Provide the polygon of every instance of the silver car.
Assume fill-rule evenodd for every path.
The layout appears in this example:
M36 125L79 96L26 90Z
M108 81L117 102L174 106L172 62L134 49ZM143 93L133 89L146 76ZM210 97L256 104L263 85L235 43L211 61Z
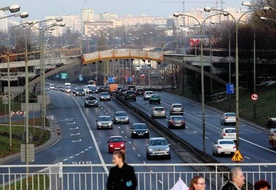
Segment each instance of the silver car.
M124 123L128 124L129 122L129 118L128 114L124 111L116 111L113 116L113 123L115 124L120 123Z
M220 119L220 123L223 125L230 124L236 124L236 113L232 112L227 112L223 114Z
M146 146L146 153L147 159L151 159L153 157L165 157L169 159L171 158L170 144L168 142L164 137L151 137L153 138L149 138L148 143Z
M166 112L164 107L160 106L155 106L157 107L153 107L151 113L151 117L154 118L166 118Z
M184 109L182 105L183 104L177 103L173 103L170 108L170 114L173 115L174 114L183 115L184 111Z
M150 99L150 98L153 93L153 91L145 91L144 94L143 100L147 100Z
M113 122L111 116L105 115L101 116L100 115L96 121L97 130L98 129L113 129Z
M100 101L110 101L111 99L110 94L107 92L101 92L100 95Z

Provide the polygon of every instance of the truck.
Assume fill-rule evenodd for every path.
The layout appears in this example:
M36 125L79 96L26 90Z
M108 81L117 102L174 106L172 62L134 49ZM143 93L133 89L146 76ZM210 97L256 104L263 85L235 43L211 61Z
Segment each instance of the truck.
M109 89L110 93L115 93L116 89L118 88L118 84L109 84Z

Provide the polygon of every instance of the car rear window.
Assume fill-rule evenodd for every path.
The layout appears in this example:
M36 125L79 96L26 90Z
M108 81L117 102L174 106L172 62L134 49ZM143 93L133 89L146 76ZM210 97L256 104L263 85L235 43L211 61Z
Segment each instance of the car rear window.
M234 142L232 141L220 141L220 144L234 144Z
M234 129L229 129L225 130L225 133L236 133L236 130Z
M180 116L176 116L178 117L172 117L172 120L182 120L184 118Z
M183 106L181 105L173 105L174 108L181 108Z
M153 108L157 111L164 111L164 108Z
M226 116L231 117L236 117L236 114L232 113L228 114L226 114Z
M110 138L112 139L109 141L114 142L122 142L124 140L122 138L118 137L114 138Z

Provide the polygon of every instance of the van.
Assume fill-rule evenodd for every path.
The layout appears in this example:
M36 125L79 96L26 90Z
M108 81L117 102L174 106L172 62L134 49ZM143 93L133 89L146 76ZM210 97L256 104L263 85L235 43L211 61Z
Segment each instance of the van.
M71 83L65 83L65 86L71 86Z

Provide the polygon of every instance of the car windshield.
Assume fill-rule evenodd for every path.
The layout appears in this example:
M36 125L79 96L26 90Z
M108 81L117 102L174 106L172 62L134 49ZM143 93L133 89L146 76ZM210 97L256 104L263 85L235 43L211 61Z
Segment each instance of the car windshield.
M163 108L153 108L157 111L163 111L165 109Z
M114 114L117 116L126 116L128 115L124 112L118 112Z
M226 116L231 117L236 117L236 114L234 113L227 113Z
M168 144L167 143L167 141L165 140L152 140L152 142L151 140L149 144L153 146L164 145Z
M236 129L227 129L226 128L225 133L236 133Z
M107 116L103 116L105 117L99 117L99 121L111 121L111 117Z
M147 129L147 126L145 125L134 125L134 127L132 128L137 129Z
M182 108L182 105L173 105L174 108Z
M183 120L183 117L179 116L175 116L177 117L173 117L170 119L175 120Z
M234 142L232 141L220 141L219 145L220 144L234 144Z
M123 141L122 137L113 137L115 138L111 138L110 141L111 142L122 142Z

